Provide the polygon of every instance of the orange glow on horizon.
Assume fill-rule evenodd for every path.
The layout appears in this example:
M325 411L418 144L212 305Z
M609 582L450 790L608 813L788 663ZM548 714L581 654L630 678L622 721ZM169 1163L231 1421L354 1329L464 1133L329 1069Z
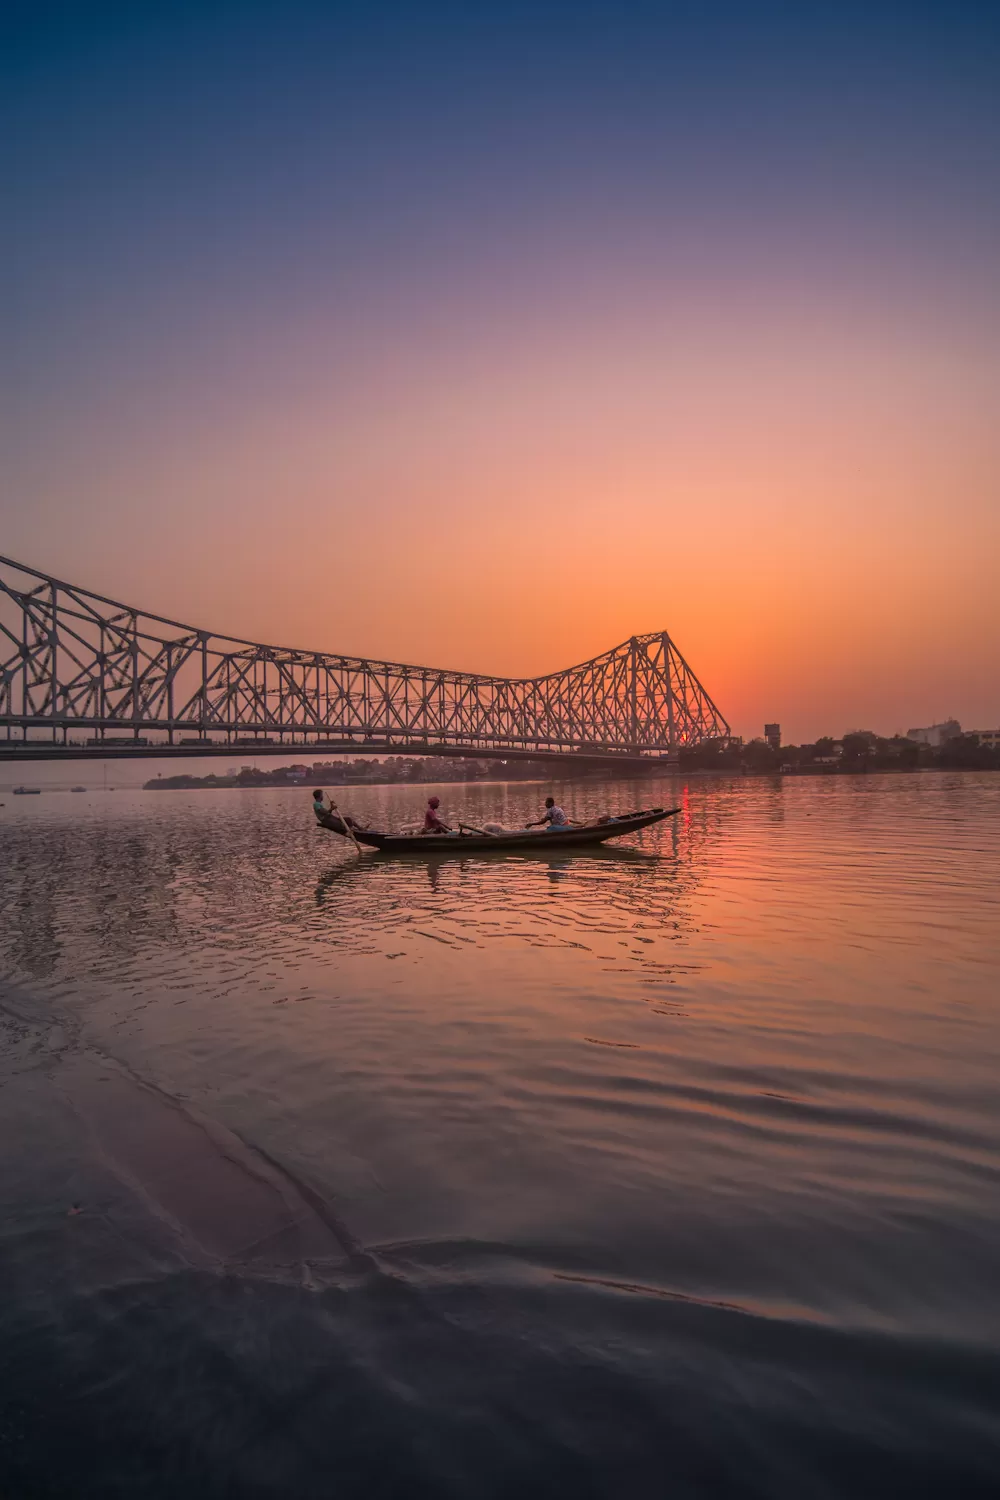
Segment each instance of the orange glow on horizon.
M417 343L372 352L352 371L331 363L323 338L300 330L295 380L286 366L234 376L220 408L203 410L176 377L155 412L105 438L95 421L58 460L85 477L74 516L65 517L46 556L22 547L23 560L129 602L218 631L267 642L516 676L536 675L585 660L639 632L666 629L737 733L758 735L765 720L779 719L789 742L866 726L888 733L953 713L971 728L1000 723L992 601L1000 542L1000 457L990 396L996 361L985 330L923 326L862 311L851 324L815 313L800 327L782 304L746 307L734 297L727 324L649 307L639 296L602 319L538 331L481 320L445 323L430 357ZM43 463L31 478L42 513L55 469ZM98 546L87 513L104 516Z

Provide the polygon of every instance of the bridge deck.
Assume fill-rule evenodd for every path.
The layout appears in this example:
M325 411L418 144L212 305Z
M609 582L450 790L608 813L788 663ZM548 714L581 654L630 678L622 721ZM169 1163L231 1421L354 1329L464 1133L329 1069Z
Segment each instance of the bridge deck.
M564 768L616 767L624 771L665 769L677 764L677 754L647 755L582 751L564 752L515 749L496 750L464 746L408 746L395 743L324 742L316 743L291 742L262 746L219 742L203 747L157 744L139 745L108 741L101 746L66 745L39 740L0 740L0 766L5 762L135 759L226 757L230 762L240 757L281 757L286 759L309 756L318 761L330 756L417 756L483 759L497 761L536 761L557 764Z

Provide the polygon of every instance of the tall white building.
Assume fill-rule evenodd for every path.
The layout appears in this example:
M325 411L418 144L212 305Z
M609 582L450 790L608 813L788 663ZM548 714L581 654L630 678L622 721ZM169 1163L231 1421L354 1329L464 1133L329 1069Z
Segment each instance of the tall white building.
M924 728L912 728L907 731L906 738L910 740L937 748L962 734L961 726L957 720L949 719L940 723Z

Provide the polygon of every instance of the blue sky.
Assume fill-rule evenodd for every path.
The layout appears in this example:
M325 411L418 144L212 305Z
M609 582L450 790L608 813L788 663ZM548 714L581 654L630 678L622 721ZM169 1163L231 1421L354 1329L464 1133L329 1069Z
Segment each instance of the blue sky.
M1000 7L954 3L492 4L147 3L5 5L0 23L0 164L7 225L0 251L0 551L218 627L407 657L434 652L457 664L531 670L611 644L602 634L627 627L628 598L578 608L567 593L544 618L519 594L523 624L490 625L476 589L466 589L458 614L418 598L414 557L426 536L460 574L568 547L592 598L609 532L622 518L672 556L733 546L695 594L675 571L636 582L634 629L668 626L714 663L720 649L710 622L722 606L754 624L754 583L780 555L781 576L810 598L824 543L800 516L837 504L843 544L829 596L872 592L849 558L876 564L894 601L927 587L935 569L960 615L950 655L968 652L982 625L957 602L976 594L996 500L997 456L990 439L1000 301ZM397 606L372 619L368 597L350 585L330 612L301 537L381 560ZM796 676L761 682L742 658L717 668L767 697L804 693ZM883 690L901 672L915 717L920 640L911 663L895 656L875 671ZM989 664L977 657L967 712L987 712ZM276 512L297 517L298 536L285 544L265 532ZM225 555L244 584L221 587L207 561ZM899 549L894 527L910 505L910 543ZM760 455L765 429L781 462Z

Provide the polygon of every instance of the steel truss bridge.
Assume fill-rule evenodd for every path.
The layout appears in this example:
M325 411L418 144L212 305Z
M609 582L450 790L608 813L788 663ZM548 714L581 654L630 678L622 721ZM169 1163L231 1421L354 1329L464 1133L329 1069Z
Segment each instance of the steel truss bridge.
M494 757L553 756L648 764L708 738L729 737L729 726L666 632L639 635L583 664L539 678L512 679L261 645L211 633L126 606L0 556L0 760L125 755L285 754L315 751Z

